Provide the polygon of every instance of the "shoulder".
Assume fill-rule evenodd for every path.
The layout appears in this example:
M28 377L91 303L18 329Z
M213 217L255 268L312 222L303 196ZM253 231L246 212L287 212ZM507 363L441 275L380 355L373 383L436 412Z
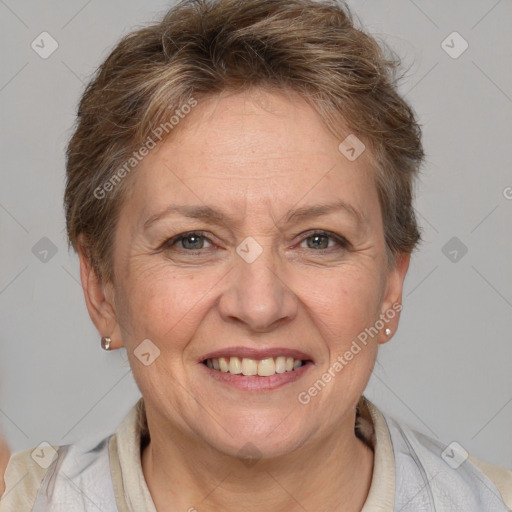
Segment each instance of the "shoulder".
M470 456L469 455L469 460L485 474L494 484L499 491L506 505L512 510L512 470L499 466L490 464Z
M16 510L32 510L34 505L37 493L47 470L44 466L36 463L33 457L35 449L28 449L11 455L4 474L5 488L1 503L2 512L8 512ZM49 447L56 451L59 447Z
M44 443L34 448L15 453L10 458L4 475L5 489L1 503L1 512L42 511L58 511L58 503L83 503L84 489L87 489L87 497L99 506L103 505L102 510L109 511L113 496L112 483L110 476L109 443L113 436L109 436L93 443L54 446ZM81 508L77 508L68 508L69 512L88 510L85 506Z
M428 510L427 506L434 506L436 510L453 510L507 512L512 508L512 471L504 468L486 463L469 456L468 452L458 443L454 442L446 445L391 418L384 416L388 426L393 448L397 481L397 498L404 501L405 511L414 502L417 510Z

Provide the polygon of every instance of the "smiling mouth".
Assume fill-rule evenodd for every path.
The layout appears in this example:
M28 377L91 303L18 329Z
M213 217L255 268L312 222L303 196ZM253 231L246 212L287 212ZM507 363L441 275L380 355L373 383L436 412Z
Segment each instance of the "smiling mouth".
M202 362L209 368L224 373L243 376L254 376L267 377L288 372L292 372L300 368L311 361L295 359L293 357L279 356L277 357L270 357L258 360L249 358L230 357L208 358Z

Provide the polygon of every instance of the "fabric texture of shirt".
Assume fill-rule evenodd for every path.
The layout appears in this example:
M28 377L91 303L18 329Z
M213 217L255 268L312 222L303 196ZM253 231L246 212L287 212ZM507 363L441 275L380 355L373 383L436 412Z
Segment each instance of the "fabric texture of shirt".
M382 414L371 402L363 398L358 407L356 433L374 450L374 466L370 490L361 512L510 512L512 505L512 471L485 463L469 457L456 445L446 447L434 440ZM0 512L122 512L157 512L143 474L141 462L141 443L147 442L147 425L142 397L130 411L115 433L99 441L61 446L45 446L16 453L11 456L5 474L6 489L0 502Z

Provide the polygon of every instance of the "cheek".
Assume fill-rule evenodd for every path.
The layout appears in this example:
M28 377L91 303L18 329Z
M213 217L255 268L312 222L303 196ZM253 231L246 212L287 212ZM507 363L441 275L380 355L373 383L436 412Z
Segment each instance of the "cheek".
M319 327L323 325L322 331L333 345L339 345L340 350L363 330L373 325L378 317L382 290L382 281L379 277L377 268L369 265L365 266L358 264L347 264L338 268L319 271L304 276L296 281L303 301L309 310L313 312L315 317L321 320Z
M152 339L157 344L161 351L176 351L182 344L180 340L186 341L197 326L197 314L201 309L201 301L205 299L216 280L214 274L203 272L199 274L197 269L178 272L165 263L160 262L153 265L146 265L142 268L133 267L130 273L132 278L125 281L120 300L122 305L118 310L120 323L128 338L125 343L132 346L139 340L147 338Z
M166 269L161 265L131 271L135 279L125 282L125 287L121 292L122 300L121 314L119 318L124 344L127 349L134 378L143 394L158 396L160 400L169 402L168 388L174 384L178 388L185 377L183 371L183 354L197 327L197 313L194 318L194 306L198 301L199 291L194 293L194 286L198 279L190 275L177 275L175 270ZM147 366L137 356L139 346L150 347L143 350L150 353L151 361ZM154 346L146 343L148 338ZM174 398L170 401L176 405Z

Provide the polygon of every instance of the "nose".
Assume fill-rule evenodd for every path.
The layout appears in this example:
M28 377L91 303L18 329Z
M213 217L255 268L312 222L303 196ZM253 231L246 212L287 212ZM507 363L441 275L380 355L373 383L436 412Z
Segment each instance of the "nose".
M220 299L218 305L221 316L226 321L243 323L251 332L268 332L294 319L297 313L298 300L280 269L282 269L277 256L268 245L255 261L249 262L235 254L235 269L228 274L229 284Z

